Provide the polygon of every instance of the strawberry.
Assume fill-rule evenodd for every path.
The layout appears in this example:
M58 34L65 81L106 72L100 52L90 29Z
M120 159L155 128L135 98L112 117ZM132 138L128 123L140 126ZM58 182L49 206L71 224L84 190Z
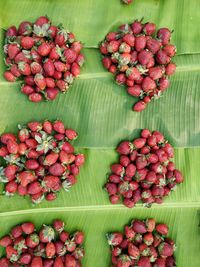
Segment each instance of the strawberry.
M62 261L61 257L56 257L54 263L54 265L52 266L57 267L64 267L63 261Z
M22 186L26 187L29 183L33 182L36 178L34 174L32 172L28 171L24 171L18 174L18 179Z
M133 106L133 110L139 112L143 111L146 107L146 103L142 101L139 101Z
M46 42L47 43L41 43L43 44L39 45L37 50L38 54L44 57L48 55L50 53L51 49L51 48L50 44Z
M5 79L10 82L15 82L16 80L16 76L13 75L11 71L5 71L4 74L3 73Z
M57 132L61 134L64 134L65 133L65 129L64 124L60 121L58 120L54 122L53 125L53 129Z
M38 26L43 26L45 24L49 24L50 22L48 18L49 17L44 16L40 16L35 22L34 24Z
M167 28L160 28L157 33L157 37L160 39L161 39L163 45L167 45L170 40L171 36L171 33L169 29Z
M20 44L21 44L22 48L27 49L27 50L32 48L33 47L35 42L33 38L29 36L24 36L26 37L22 37Z
M34 224L30 222L26 222L28 223L23 223L21 226L23 233L25 233L27 235L32 234L34 232L34 228L35 228Z
M32 233L26 237L26 245L30 248L35 248L39 243L40 242L39 237L36 233Z
M18 259L18 254L16 250L11 246L10 245L6 247L6 255L9 260L13 262L17 261Z
M21 74L27 76L29 76L31 73L31 69L29 64L25 62L19 62L18 64L18 68Z
M59 234L64 230L64 226L65 226L64 222L60 220L55 220L53 223L53 227Z
M11 154L17 154L18 152L18 146L17 142L10 140L8 140L7 145L8 152Z
M21 74L18 68L17 64L12 64L12 65L10 70L13 75L18 78L19 76L20 78Z
M65 260L65 267L76 267L77 266L76 261L76 259L71 255L66 255Z
M167 235L168 233L168 228L166 224L157 224L156 226L156 230L159 234L163 235Z
M46 247L46 254L47 258L53 258L56 252L54 243L53 242L49 242Z
M74 235L74 240L77 245L81 245L83 243L84 239L84 233L82 232L76 232Z
M66 60L66 62L71 64L72 63L76 60L77 56L76 52L72 49L70 48L66 49L64 51L64 56Z
M54 229L50 226L44 225L41 230L40 229L39 236L40 242L47 243L51 242L54 238L55 237L55 233Z
M3 257L0 259L0 266L5 267L9 267L10 265L9 260L7 258Z
M31 65L30 64L32 74L34 74L41 73L42 69L41 63L40 65L38 62L32 62Z
M30 264L32 257L29 253L23 253L20 257L19 262L21 263L19 264L26 265Z
M44 165L50 166L56 163L57 160L59 156L57 153L53 152L52 152L46 156L44 161Z
M33 259L32 259L30 267L43 267L43 265L42 258L40 257L33 257Z
M25 36L30 34L32 31L32 23L28 21L24 21L19 25L18 30L18 34L21 35Z
M0 246L5 247L6 247L13 244L13 242L10 236L8 235L4 236L4 237L0 239Z
M59 178L58 177L49 175L50 176L45 176L42 183L43 183L43 187L44 187L49 190L55 191L59 191L61 187L61 182Z
M75 165L79 167L83 165L85 162L85 158L84 154L77 154L75 158Z
M20 49L18 44L9 44L7 48L7 52L10 59L14 59L16 55L20 52Z
M17 36L17 28L14 26L12 26L8 28L6 32L6 37L10 37Z
M129 256L125 254L121 254L118 259L117 262L117 267L127 267L131 266L131 260Z
M34 81L36 85L41 89L39 90L44 90L46 87L46 81L43 75L38 73L34 76Z
M147 232L146 227L144 222L137 220L133 221L132 224L133 230L137 233L143 234Z
M120 245L123 240L123 235L121 233L117 232L114 233L110 234L108 234L106 235L108 242L109 245L116 246Z
M169 244L165 242L163 242L158 246L158 250L161 257L168 257L172 256L174 252L174 248Z
M63 166L59 163L56 163L52 165L49 167L49 173L54 176L61 176L64 172L65 170Z
M51 59L47 59L44 63L43 66L45 73L47 76L53 76L54 74L55 69L53 61Z
M57 95L59 92L60 91L56 88L47 88L45 91L45 98L48 100L54 100L57 96Z

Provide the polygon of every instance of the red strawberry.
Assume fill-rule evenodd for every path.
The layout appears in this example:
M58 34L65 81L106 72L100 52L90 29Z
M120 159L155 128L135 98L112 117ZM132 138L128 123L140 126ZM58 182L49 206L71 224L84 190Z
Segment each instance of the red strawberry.
M54 176L61 176L64 172L65 170L63 166L59 163L56 163L52 165L49 167L49 173Z
M9 52L7 52L10 59L14 59L16 55L20 52L20 49L18 44L9 44L7 48L7 51Z
M147 232L147 230L144 222L137 220L133 221L132 224L133 230L137 233L143 234Z
M70 143L66 141L67 142L65 142L62 144L61 144L60 148L67 153L71 154L74 153L74 148Z
M137 36L135 39L135 48L137 52L138 50L138 52L144 49L146 45L147 40L145 36L143 35L139 35L141 36Z
M50 53L51 49L51 48L50 44L46 42L47 43L43 43L39 46L37 51L39 54L40 55L44 57L46 56Z
M164 46L163 50L165 51L167 55L171 57L175 56L176 52L176 47L175 46L171 44L168 44Z
M21 74L18 68L17 64L12 64L11 69L10 70L12 74L16 77L20 77L21 75Z
M53 223L53 228L59 233L61 233L64 229L65 224L64 223L62 220L55 220Z
M6 147L1 147L0 150L0 157L4 157L8 155L9 153Z
M55 86L55 80L53 79L54 78L46 77L45 81L46 79L46 86L50 88L54 88ZM54 73L55 73L55 72L54 71Z
M119 154L126 155L130 154L132 152L133 148L133 146L131 142L127 141L122 141L124 142L121 142L118 146L116 150Z
M157 33L157 37L162 40L163 45L167 45L170 40L171 36L171 33L169 29L167 28L160 28Z
M21 74L27 76L31 75L31 69L29 64L25 62L19 62L18 64L18 68Z
M61 134L64 134L65 133L65 129L64 125L62 121L57 120L57 122L56 120L53 124L53 129L57 132Z
M127 267L131 266L131 260L129 256L124 254L121 254L118 259L117 262L117 267Z
M154 34L156 29L156 25L153 23L146 23L143 28L143 32L144 31L146 35L153 35Z
M66 255L65 260L65 267L76 267L77 266L76 259L71 255Z
M54 243L52 242L51 242L47 244L46 247L46 254L47 258L53 258L56 252Z
M139 259L138 263L138 267L143 267L143 266L147 267L151 267L151 265L150 258L148 257L143 257L143 256Z
M18 28L18 34L21 35L25 36L30 34L32 31L32 23L28 21L25 21L21 22L21 23Z
M5 267L9 267L10 265L9 260L7 258L3 257L0 259L0 266Z
M49 24L50 22L48 18L49 17L44 16L40 16L36 21L34 24L38 26L43 26L45 24Z
M50 226L44 225L42 229L40 230L39 234L40 242L47 243L51 242L53 239L54 241L55 233L54 229Z
M18 152L18 146L17 142L10 140L8 140L7 145L8 152L11 154L17 154Z
M134 259L138 259L140 254L140 252L138 248L132 243L129 243L128 246L128 252L129 256L130 256Z
M161 257L168 257L172 256L174 252L174 248L169 244L165 242L163 242L158 246L158 250Z
M74 235L74 240L77 245L81 245L83 243L84 239L84 233L79 231L80 232L76 232Z
M10 82L15 82L16 80L16 76L13 75L11 71L5 71L4 74L3 73L5 79Z
M52 266L57 267L64 267L64 264L61 258L62 257L56 257L54 263L54 265Z
M28 171L22 171L24 172L20 172L18 175L18 179L22 186L25 187L30 183L34 181L36 178L34 174L32 172Z
M40 193L42 191L42 187L40 183L37 181L35 181L31 183L28 185L27 193L30 195L32 195Z
M72 75L75 77L79 76L80 74L80 67L75 61L73 64L72 62L71 71Z
M27 265L31 262L32 256L28 253L23 253L20 257L19 262L23 265Z
M148 50L149 50L154 54L156 54L160 48L161 46L161 42L158 40L151 38L150 37L147 41L147 42L146 46Z
M72 63L76 60L77 56L76 52L72 49L70 48L66 49L64 51L64 56L66 60L66 62L71 64Z
M32 74L34 74L41 73L42 69L41 63L40 65L38 62L32 62L31 65L30 64Z
M54 162L55 164L59 156L57 153L53 152L52 152L46 156L44 161L44 165L50 166L54 164Z
M35 42L33 38L29 36L25 36L27 37L22 37L20 44L21 44L22 48L27 49L27 50L32 48Z
M17 140L16 136L14 134L10 133L5 133L1 135L1 143L6 144L9 142L7 141L11 141L16 142Z
M165 71L166 75L170 76L174 74L176 70L176 64L174 63L170 63L166 66Z
M58 191L59 191L61 187L61 182L59 178L55 176L52 176L48 175L50 176L45 176L42 183L43 183L43 188L44 186L47 190Z
M6 255L8 259L12 262L14 262L18 260L18 255L17 250L16 250L11 246L7 246L6 249Z
M13 242L10 236L8 235L5 236L0 239L0 246L5 247L6 247L13 244Z
M46 81L43 75L38 73L34 76L34 81L37 86L42 90L44 90L46 87Z
M26 245L30 248L34 248L38 245L40 241L39 242L39 237L36 233L32 233L26 237Z
M69 128L65 130L65 134L68 139L71 140L75 140L78 136L77 132L70 128Z
M40 257L34 257L31 262L31 263L30 267L43 267L43 265L42 258Z
M35 228L34 224L30 222L26 222L28 223L23 223L21 226L23 232L28 235L34 232L34 228Z
M48 100L54 100L57 96L59 92L60 91L56 88L47 88L45 91L45 98Z
M53 76L54 74L55 69L53 61L51 59L47 59L44 63L43 65L43 69L44 69L46 75L49 76Z
M75 160L75 165L79 167L83 165L85 161L85 157L84 154L77 154Z
M139 101L133 106L133 110L137 112L139 112L143 111L146 107L146 103L142 101Z
M156 230L159 234L163 235L167 235L169 230L166 224L157 224L156 226Z
M107 234L107 237L106 235L108 242L108 244L113 246L117 246L120 245L123 240L123 235L121 233L117 232L111 234Z
M111 167L111 171L115 174L121 176L123 176L124 172L124 169L122 165L118 164L113 164Z
M4 172L5 177L9 180L7 181L10 181L14 179L15 179L16 173L18 169L19 168L15 165L9 165L5 167Z
M6 37L17 36L17 30L15 26L12 26L8 28L6 32Z

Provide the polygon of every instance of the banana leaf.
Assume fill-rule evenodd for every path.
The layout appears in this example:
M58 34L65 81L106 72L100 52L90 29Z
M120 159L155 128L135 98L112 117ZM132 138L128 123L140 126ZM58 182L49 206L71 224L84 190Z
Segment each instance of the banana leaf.
M200 214L200 186L199 179L200 167L199 163L200 153L200 126L199 122L200 112L199 104L200 100L199 84L200 80L200 40L199 22L200 0L135 0L133 4L129 6L120 5L120 0L51 0L1 0L0 5L0 45L3 52L4 29L13 24L18 25L23 20L29 20L34 21L38 16L47 14L52 21L57 24L61 22L64 26L76 34L77 38L83 42L86 61L80 76L65 95L60 94L54 102L30 103L20 91L21 82L8 83L4 80L2 75L5 70L2 51L0 61L0 133L7 131L17 132L17 124L24 124L31 120L62 119L66 125L75 129L79 132L79 138L74 143L77 150L85 154L87 159L78 178L78 183L67 193L62 191L57 200L51 203L45 201L37 206L32 206L28 198L19 197L7 198L1 193L0 200L0 236L4 235L14 225L23 221L32 220L38 227L44 223L51 223L53 219L58 218L64 219L70 231L81 229L85 231L86 237L85 247L86 253L83 266L107 267L111 265L109 248L104 233L117 230L122 230L124 225L134 218L141 218L153 217L159 222L166 222L170 228L170 236L176 241L177 247L176 255L178 267L198 267L200 260L200 232L199 228ZM170 87L159 100L152 102L145 111L139 114L130 110L136 99L127 95L125 88L115 84L112 75L105 71L101 63L101 56L97 48L99 43L109 31L114 29L121 24L142 18L146 21L153 21L160 27L168 27L174 30L172 41L177 47L177 55L175 59L177 66L177 72L172 78ZM141 128L157 129L163 132L166 137L175 147L175 161L177 168L183 171L185 180L165 201L163 205L153 205L151 209L144 208L140 203L131 211L120 204L114 206L109 203L107 194L103 189L109 169L110 164L117 160L117 155L114 149L120 140L136 138ZM0 249L0 254L5 253Z

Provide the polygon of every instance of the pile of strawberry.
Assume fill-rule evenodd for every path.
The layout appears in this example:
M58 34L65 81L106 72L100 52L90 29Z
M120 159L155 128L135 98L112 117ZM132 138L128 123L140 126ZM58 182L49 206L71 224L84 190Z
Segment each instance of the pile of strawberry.
M147 129L141 130L141 136L131 142L129 141L124 141L120 143L116 150L120 154L119 163L111 165L111 169L112 173L109 177L105 187L109 195L110 201L113 204L119 203L121 197L122 197L124 205L130 208L134 207L137 202L142 201L146 207L150 207L154 203L162 204L164 197L169 195L171 191L176 189L176 185L183 182L183 176L181 172L175 168L175 164L171 161L174 156L174 149L168 142L161 133L157 131L151 132Z
M176 266L175 260L173 255L175 250L175 245L173 240L167 237L168 233L168 226L165 224L156 224L156 221L153 219L148 219L143 221L139 220L133 220L130 226L124 226L124 234L117 232L112 233L107 235L109 245L111 245L112 261L112 267L128 267L132 266L143 267L172 267Z
M5 187L5 193L7 196L11 196L16 193L22 196L29 195L33 203L40 203L45 198L49 201L55 200L57 196L56 193L60 191L63 187L65 191L69 191L70 187L76 183L79 172L80 166L84 164L84 154L75 154L75 150L70 142L74 140L78 137L77 132L69 128L66 129L62 121L58 120L54 122L46 121L42 123L36 121L28 123L27 126L23 127L19 126L18 137L11 133L5 133L0 136L0 157L4 158L7 167L1 167L0 176L0 181L6 184Z
M18 225L11 229L11 232L7 235L0 239L0 246L5 247L6 251L6 257L2 257L0 260L0 266L5 267L11 267L9 266L18 267L22 266L37 267L65 267L81 267L81 261L84 256L84 250L82 246L84 239L84 232L78 231L71 235L66 231L64 229L65 226L63 221L59 220L55 220L52 226L48 225L44 225L37 233L34 223L28 222Z
M18 30L14 25L7 29L6 34L4 50L6 56L5 61L7 69L4 73L4 78L10 82L14 82L17 78L21 78L25 82L21 89L22 93L28 95L29 101L38 102L42 101L43 97L48 100L54 100L59 92L66 92L76 76L80 75L80 68L84 62L84 57L81 53L82 45L79 41L75 41L75 37L74 34L64 29L61 25L57 26L51 24L51 22L47 17L41 16L33 23L28 21L24 21L19 25Z
M128 94L141 99L133 106L133 110L139 112L145 109L147 105L152 99L160 97L163 91L169 87L169 81L168 77L174 74L176 69L176 65L170 61L176 52L176 47L170 43L171 31L166 28L161 28L156 32L156 25L153 23L142 24L142 22L137 20L130 24L121 25L117 31L108 33L104 41L100 45L100 50L103 55L102 61L105 68L110 72L114 74L117 84L122 85L126 85Z

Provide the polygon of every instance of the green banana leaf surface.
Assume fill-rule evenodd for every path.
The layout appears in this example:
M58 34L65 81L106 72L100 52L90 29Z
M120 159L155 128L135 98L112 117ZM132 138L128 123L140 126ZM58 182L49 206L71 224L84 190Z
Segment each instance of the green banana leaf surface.
M106 267L111 265L110 250L105 237L106 233L112 231L121 231L124 225L130 222L132 218L144 219L148 217L153 217L159 222L164 222L168 224L170 229L170 237L174 239L177 245L177 249L175 253L178 267L200 267L200 184L199 180L200 166L200 70L200 39L199 22L200 0L135 0L132 5L124 6L117 0L1 0L0 5L0 43L1 47L0 70L0 133L7 131L17 132L17 125L26 123L31 120L58 119L63 120L66 126L76 129L80 136L74 143L76 149L86 155L86 163L82 168L76 185L68 192L61 191L57 200L51 203L45 201L38 205L33 206L28 198L24 198L17 196L10 198L5 197L1 187L0 204L0 236L6 234L12 226L24 221L32 220L39 227L44 223L51 223L53 219L60 218L64 220L69 230L82 229L86 235L85 247L86 255L83 262L83 266L90 267ZM75 33L76 37L84 43L84 53L87 61L82 69L81 74L72 85L68 93L59 95L55 101L36 104L29 102L26 96L20 92L21 82L16 82L12 84L5 81L2 74L5 69L3 57L4 30L11 25L18 25L23 20L33 21L41 15L47 15L56 24L62 23L64 27ZM151 103L146 110L141 113L135 113L130 110L136 99L126 94L126 89L115 84L113 77L102 66L98 45L108 32L115 29L121 24L134 21L143 17L145 21L155 22L158 27L168 27L174 30L172 41L177 47L177 54L174 60L177 65L177 72L171 79L171 85L161 98ZM144 208L141 203L131 210L121 205L111 205L107 194L103 189L109 169L110 164L119 159L114 149L120 140L136 138L142 128L146 128L160 130L175 148L175 161L177 168L183 171L185 180L165 201L163 205L153 205L151 209ZM0 249L0 256L5 252Z

